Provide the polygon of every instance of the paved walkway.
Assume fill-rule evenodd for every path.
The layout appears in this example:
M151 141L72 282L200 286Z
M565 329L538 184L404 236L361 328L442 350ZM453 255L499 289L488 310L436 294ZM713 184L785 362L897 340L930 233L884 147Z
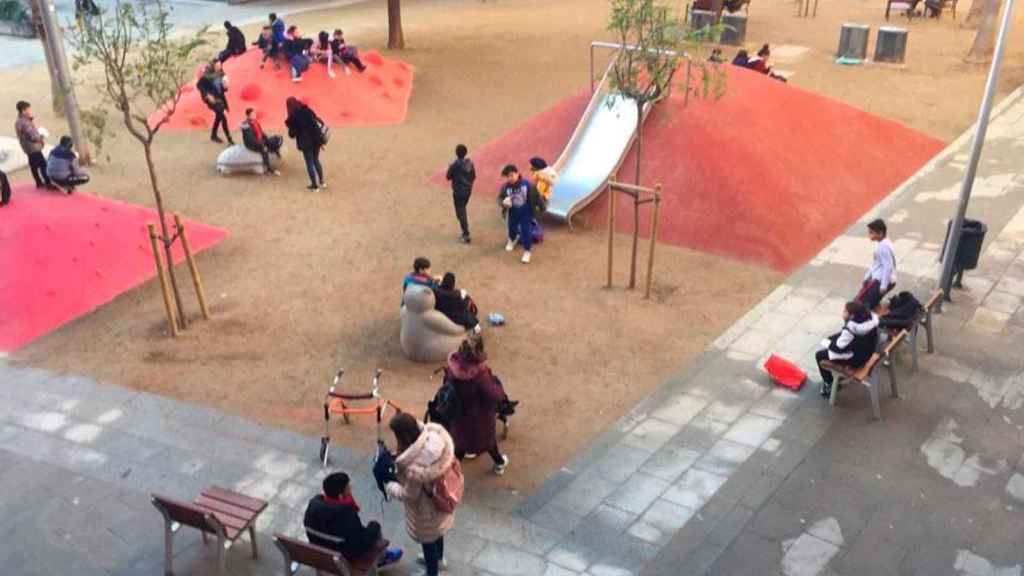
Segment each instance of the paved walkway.
M454 574L536 575L715 574L855 575L904 574L1020 575L1024 557L1020 508L1024 503L1024 359L1019 350L1024 332L1024 183L1016 173L1024 127L1024 95L1018 90L996 112L970 213L991 226L980 268L966 277L970 292L959 293L936 323L937 354L922 356L920 371L911 374L907 361L898 363L903 399L882 401L883 421L872 423L866 400L858 390L845 390L833 412L811 383L799 394L773 387L758 367L771 350L811 367L811 353L823 335L836 331L841 304L855 291L871 252L863 224L877 214L888 219L900 264L900 286L925 296L934 285L945 218L951 215L969 140L960 140L731 327L705 353L574 458L537 493L523 500L475 485L446 546ZM271 500L258 528L263 539L275 530L297 535L304 501L317 491L323 473L315 461L317 440L261 426L202 407L31 368L7 366L0 374L0 565L13 574L162 574L161 519L146 501L150 491L186 499L213 482ZM356 491L368 518L381 518L392 538L408 547L396 505L378 508L363 456L339 449L333 466L356 472ZM212 555L195 534L182 533L178 550L179 574L209 574ZM232 574L271 574L280 569L278 553L264 540L262 561L248 560L244 546L232 551L228 564ZM405 561L394 574L411 574L414 565Z

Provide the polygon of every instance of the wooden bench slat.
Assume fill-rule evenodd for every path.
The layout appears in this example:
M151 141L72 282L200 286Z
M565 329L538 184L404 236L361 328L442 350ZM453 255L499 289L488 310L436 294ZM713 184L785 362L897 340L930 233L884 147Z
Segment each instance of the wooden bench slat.
M215 517L220 523L224 525L225 529L234 529L240 531L248 527L249 522L244 519L225 514L212 509L207 509L199 505L198 508L203 509Z
M924 306L925 310L931 311L933 307L937 304L942 296L942 290L936 290L930 297Z
M286 550L291 560L305 566L311 567L317 570L334 574L339 574L337 565L346 563L344 557L339 553L327 548L293 539L281 534L277 534L273 537L278 545Z
M908 331L905 329L901 329L887 344L884 349L884 354L888 356L892 353L893 349L901 343L908 335Z
M230 490L217 486L213 486L203 491L202 495L213 499L218 500L237 506L251 510L257 513L261 512L268 504L266 501L246 496Z
M201 508L191 504L175 500L155 494L150 496L165 510L172 520L181 524L187 526L206 532L213 532L207 523L205 515L207 511Z
M215 511L221 514L231 516L247 522L254 520L258 514L248 509L232 505L222 501L209 498L205 496L200 496L195 499L194 503L198 506Z

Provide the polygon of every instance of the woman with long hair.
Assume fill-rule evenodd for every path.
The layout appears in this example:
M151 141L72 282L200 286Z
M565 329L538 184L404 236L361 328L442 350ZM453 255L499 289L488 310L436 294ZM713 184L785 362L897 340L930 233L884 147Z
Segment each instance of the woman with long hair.
M287 117L285 122L288 129L288 135L296 140L297 148L302 152L310 180L309 190L326 189L327 185L324 178L322 166L319 159L320 150L326 143L323 136L323 122L309 107L294 97L289 97L286 101Z
M395 460L398 482L390 481L384 486L388 497L402 501L405 507L406 529L411 538L422 545L424 555L420 560L425 564L427 576L437 576L441 568L446 566L444 559L444 536L454 525L454 514L438 509L431 494L435 483L456 463L452 438L441 425L433 423L423 424L407 413L401 412L390 419L389 426L396 439L398 455Z

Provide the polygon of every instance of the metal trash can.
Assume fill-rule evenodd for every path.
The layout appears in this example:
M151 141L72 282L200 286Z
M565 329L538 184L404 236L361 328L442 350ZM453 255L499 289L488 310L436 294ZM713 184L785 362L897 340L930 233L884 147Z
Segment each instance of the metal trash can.
M711 26L714 26L717 14L715 12L696 9L691 9L689 13L691 29L695 31L699 31Z
M985 236L988 228L986 224L978 220L964 219L961 237L954 260L954 279L953 286L962 287L962 276L964 271L977 268ZM940 253L940 262L945 254L952 227L952 221L949 221L942 249Z
M836 55L837 57L861 60L866 59L868 40L870 33L870 26L850 23L844 23L841 28L839 44Z
M877 62L901 63L904 61L907 43L908 32L905 28L889 27L883 27L878 28L874 60Z
M722 32L719 42L721 44L736 46L741 46L745 44L747 24L747 19L746 15L740 14L723 14L721 22L726 28Z

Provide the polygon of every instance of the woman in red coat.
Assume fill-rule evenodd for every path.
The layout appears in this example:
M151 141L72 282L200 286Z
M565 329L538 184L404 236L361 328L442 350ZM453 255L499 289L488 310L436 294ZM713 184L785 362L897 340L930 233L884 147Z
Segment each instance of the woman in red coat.
M503 475L510 459L498 450L496 432L497 405L505 398L505 392L496 380L487 364L482 340L464 340L458 351L449 354L448 370L458 395L461 406L461 413L452 424L452 435L455 445L455 455L461 461L467 453L475 454L486 452L493 458L495 475Z

